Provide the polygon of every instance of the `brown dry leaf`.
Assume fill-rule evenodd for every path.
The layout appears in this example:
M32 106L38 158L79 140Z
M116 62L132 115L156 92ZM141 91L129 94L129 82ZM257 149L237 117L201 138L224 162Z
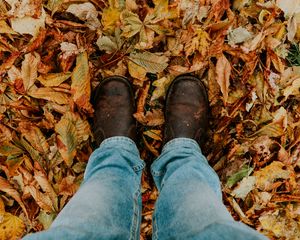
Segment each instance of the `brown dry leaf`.
M69 12L78 17L80 20L85 21L85 23L91 30L95 30L99 28L101 24L97 17L98 17L98 13L95 7L92 3L88 2L84 3L78 4L72 4L67 8L66 12Z
M134 116L137 120L139 122L145 125L150 126L158 126L164 124L164 115L161 109L154 109L151 111L147 111L146 114L142 113L135 113Z
M79 54L76 59L76 66L73 72L71 77L72 79L71 90L73 93L73 99L79 108L87 112L88 113L92 113L93 111L92 106L89 101L90 101L91 90L90 83L90 77L89 68L88 57L86 52L82 52L84 53Z
M39 54L35 53L29 53L25 55L25 58L23 62L22 63L22 71L21 71L23 83L25 91L28 91L33 85L37 77L38 66L40 62L40 58Z
M271 189L272 185L276 180L281 179L286 179L290 178L291 173L287 170L282 169L286 166L281 162L277 161L273 161L270 165L265 167L253 173L256 178L256 185L260 190L267 191Z
M35 201L39 206L40 208L44 210L48 213L56 212L55 211L55 209L51 200L49 196L36 189L34 186L25 186L24 192L25 191L29 192Z
M49 150L49 146L45 137L38 127L34 126L32 123L26 122L21 122L19 125L18 129L21 133L24 138L38 151L41 153L46 154Z
M60 195L73 196L76 192L78 190L79 186L77 183L75 183L76 178L73 176L69 176L67 177L62 179L61 183L59 185L59 193Z
M4 192L10 196L17 201L26 215L27 217L28 215L28 214L25 206L21 198L19 193L11 186L9 182L2 177L0 177L0 191Z
M231 67L230 63L224 55L222 54L218 59L216 66L216 79L220 87L221 91L223 95L223 100L225 105L226 105L228 97L229 86L230 84Z
M42 189L50 198L52 202L53 206L56 212L57 210L58 212L58 198L56 193L51 185L48 180L46 176L43 172L39 171L34 171L34 178L38 183Z

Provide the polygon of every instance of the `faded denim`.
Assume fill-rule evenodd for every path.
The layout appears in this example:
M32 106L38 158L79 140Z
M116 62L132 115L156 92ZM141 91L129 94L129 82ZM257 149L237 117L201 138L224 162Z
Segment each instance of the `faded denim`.
M131 139L124 137L113 137L105 140L91 156L86 169L83 183L78 191L60 213L48 230L25 236L25 240L43 239L41 240L54 239L72 240L79 239L101 239L105 240L116 239L139 239L142 206L140 189L141 175L145 163L140 159L138 150L135 144ZM219 240L224 239L241 239L245 240L256 239L267 239L267 238L243 224L234 221L223 204L219 179L213 169L209 166L198 145L194 140L183 138L177 138L167 143L164 147L161 155L153 164L151 169L156 185L160 192L153 217L153 239L163 240L168 239L178 239L182 240L195 239Z

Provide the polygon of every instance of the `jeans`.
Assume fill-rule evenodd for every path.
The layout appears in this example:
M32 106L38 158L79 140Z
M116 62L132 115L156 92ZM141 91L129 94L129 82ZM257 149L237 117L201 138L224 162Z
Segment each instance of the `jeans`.
M103 141L100 146L91 156L86 169L83 182L78 191L59 214L48 230L24 236L24 240L45 239L61 239L65 240L86 239L102 239L106 240L115 239L139 239L142 203L141 198L141 175L145 163L140 159L138 150L135 144L131 139L124 137L113 137ZM217 175L207 162L198 145L194 140L186 138L178 138L172 140L165 145L160 156L152 165L151 171L156 185L160 193L153 216L153 239L181 239L185 240L194 239L216 240L221 239L241 239L245 240L256 239L268 239L244 224L234 221L223 204L219 179Z

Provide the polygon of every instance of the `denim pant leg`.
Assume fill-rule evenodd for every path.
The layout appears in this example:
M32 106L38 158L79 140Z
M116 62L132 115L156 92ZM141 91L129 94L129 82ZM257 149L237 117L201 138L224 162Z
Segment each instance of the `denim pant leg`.
M140 232L141 212L141 202L140 189L141 173L145 163L139 157L139 153L135 144L131 139L124 137L113 137L105 140L95 152L91 156L86 169L83 183L78 191L57 217L49 229L45 231L25 236L25 240L31 240L40 239L44 240L51 239L56 240L61 239L65 240L84 239L104 239L102 240L119 239L139 239Z
M202 154L198 144L194 140L185 138L177 138L167 143L164 147L161 156L152 164L152 174L160 194L155 207L155 211L153 217L153 239L165 240L166 239L183 239L188 240L193 239L222 240L226 239L230 240L241 239L245 240L254 239L268 239L242 223L235 222L222 202L222 197L219 178L215 172L209 165L206 159Z

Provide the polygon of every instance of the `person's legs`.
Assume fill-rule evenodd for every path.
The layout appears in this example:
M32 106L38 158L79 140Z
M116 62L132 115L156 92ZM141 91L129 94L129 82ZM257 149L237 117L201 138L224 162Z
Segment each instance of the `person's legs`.
M136 124L133 114L135 112L133 92L130 85L126 79L122 77L112 77L103 81L94 92L93 101L95 112L92 127L96 142L99 147L90 157L85 174L83 183L78 191L75 195L59 214L51 226L49 230L27 236L23 239L29 240L38 239L61 239L65 240L84 239L122 239L126 240L131 239L139 239L141 215L141 207L140 188L141 174L144 164L140 159L138 150L134 142L136 133Z
M223 204L219 179L217 175L207 162L206 158L202 154L197 142L188 138L177 138L167 143L164 147L161 156L152 164L152 174L160 194L155 207L155 211L153 215L153 239L165 240L166 239L204 239L211 240L226 239L230 240L237 239L266 239L265 237L244 224L234 221Z
M194 77L184 75L175 79L169 88L166 99L165 114L166 119L164 137L164 143L166 143L160 156L152 165L152 174L160 194L158 199L153 217L153 239L165 240L166 239L205 239L209 240L228 239L264 239L266 238L245 225L234 221L223 204L219 179L217 175L207 162L206 158L202 154L199 146L205 138L208 122L208 104L207 95L204 87L200 80Z
M144 164L140 159L138 150L135 144L131 139L124 137L113 137L103 141L100 147L91 155L85 174L83 183L78 191L70 201L60 213L51 226L49 230L25 236L24 240L32 240L39 239L43 240L52 239L54 240L59 239L69 240L82 239L122 239L126 240L131 239L139 239L140 232L141 210L140 186L141 174Z

